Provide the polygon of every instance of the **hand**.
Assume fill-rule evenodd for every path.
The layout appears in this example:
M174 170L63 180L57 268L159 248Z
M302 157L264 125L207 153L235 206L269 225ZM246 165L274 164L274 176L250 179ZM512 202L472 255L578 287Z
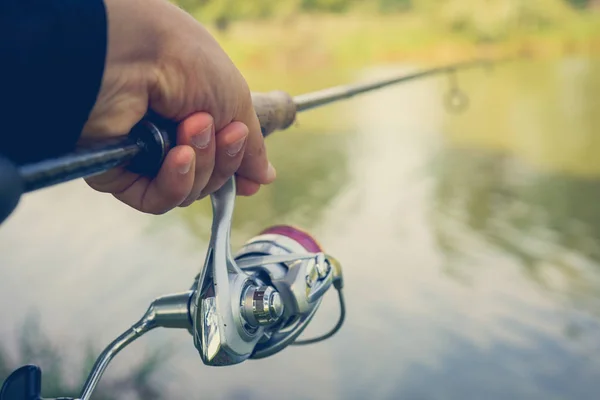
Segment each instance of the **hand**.
M83 130L82 139L126 134L146 113L149 108L163 117L178 122L177 145L170 150L157 176L153 180L119 168L85 180L97 191L112 193L117 199L145 213L162 214L177 206L187 206L217 190L236 173L238 195L251 195L257 192L261 185L271 183L275 178L275 171L268 161L259 123L254 111L248 86L241 74L211 35L187 13L165 0L105 0L108 18L108 46L105 73L97 101Z

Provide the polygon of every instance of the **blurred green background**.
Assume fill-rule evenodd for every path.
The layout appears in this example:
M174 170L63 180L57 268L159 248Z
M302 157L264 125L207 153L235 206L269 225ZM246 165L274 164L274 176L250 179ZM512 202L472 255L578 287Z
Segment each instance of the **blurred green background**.
M477 55L520 54L539 56L563 55L575 52L592 52L600 50L600 3L596 0L255 0L176 0L176 3L210 28L234 60L243 69L305 70L362 67L375 63L403 61L445 61Z
M178 0L178 4L207 26L248 80L252 91L284 90L297 94L335 85L414 72L422 68L481 57L517 56L515 60L488 71L477 69L457 73L458 85L469 97L469 108L461 114L448 113L443 101L450 85L446 76L410 82L301 114L297 125L267 139L268 156L278 170L278 179L254 196L237 200L232 236L235 249L270 224L296 224L309 231L344 265L348 317L340 333L318 345L287 349L278 356L229 368L203 367L188 332L157 331L120 353L108 370L97 399L168 399L191 398L234 400L406 399L411 400L597 400L600 389L600 110L600 0ZM202 265L210 232L211 205L207 199L160 216L143 215L77 181L26 196L13 216L0 228L0 340L0 380L21 363L38 363L45 369L44 396L76 395L95 355L108 343L139 318L154 297L187 289ZM339 313L333 297L328 298L307 330L306 337L328 331Z
M209 29L244 75L255 92L280 89L297 94L351 81L365 67L403 63L417 63L422 66L438 65L481 57L497 58L514 57L541 59L557 59L571 55L600 55L600 1L596 0L255 0L175 0L176 4L189 12ZM323 129L331 118L309 118L307 128Z

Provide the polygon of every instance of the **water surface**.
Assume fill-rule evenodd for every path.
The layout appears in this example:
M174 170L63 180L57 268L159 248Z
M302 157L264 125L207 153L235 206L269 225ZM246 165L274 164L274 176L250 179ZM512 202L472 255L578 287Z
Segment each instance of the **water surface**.
M278 170L278 181L253 198L238 199L234 236L235 247L270 224L290 223L310 230L344 265L348 313L346 325L334 338L319 344L288 349L268 359L220 369L203 366L187 332L155 331L119 355L107 373L107 385L146 359L153 348L161 349L160 364L150 379L158 391L143 398L262 399L404 399L411 400L466 399L596 399L600 388L600 186L600 60L573 58L550 62L525 62L499 67L490 74L481 70L459 73L459 85L470 97L470 109L459 115L447 113L442 104L449 82L442 78L418 81L358 97L330 108L327 113L303 114L297 127L268 139L269 153ZM159 217L140 214L77 181L27 196L9 221L0 228L0 335L8 364L46 362L50 371L58 365L73 386L84 373L88 344L97 351L142 315L150 301L158 295L187 289L203 263L210 223L209 201ZM332 293L305 334L311 337L333 326L338 310ZM417 69L417 65L377 67L353 78L366 79ZM301 122L325 116L331 120L324 131L304 129ZM50 346L64 357L56 362L47 354ZM24 346L24 325L34 345Z

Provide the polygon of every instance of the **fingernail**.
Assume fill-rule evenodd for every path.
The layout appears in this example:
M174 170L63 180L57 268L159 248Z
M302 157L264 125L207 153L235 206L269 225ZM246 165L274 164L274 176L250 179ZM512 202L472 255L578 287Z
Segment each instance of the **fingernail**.
M271 181L275 179L276 177L276 171L272 164L269 162L267 173L267 180Z
M189 160L189 161L182 165L178 167L178 172L183 175L187 174L190 170L192 162L192 159Z
M244 145L247 136L246 136L229 145L228 146L226 151L228 155L233 157L234 156L238 154Z
M195 147L199 149L203 149L207 147L210 141L212 134L212 125L209 125L208 127L203 130L199 133L192 136L191 139L192 143Z

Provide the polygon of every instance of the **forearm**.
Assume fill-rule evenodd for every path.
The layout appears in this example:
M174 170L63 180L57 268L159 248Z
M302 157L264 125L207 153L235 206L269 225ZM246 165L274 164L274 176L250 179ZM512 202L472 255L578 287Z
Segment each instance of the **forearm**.
M84 125L93 107L101 85L107 49L107 21L103 0L0 0L0 153L17 163L31 162L72 149L77 141Z

